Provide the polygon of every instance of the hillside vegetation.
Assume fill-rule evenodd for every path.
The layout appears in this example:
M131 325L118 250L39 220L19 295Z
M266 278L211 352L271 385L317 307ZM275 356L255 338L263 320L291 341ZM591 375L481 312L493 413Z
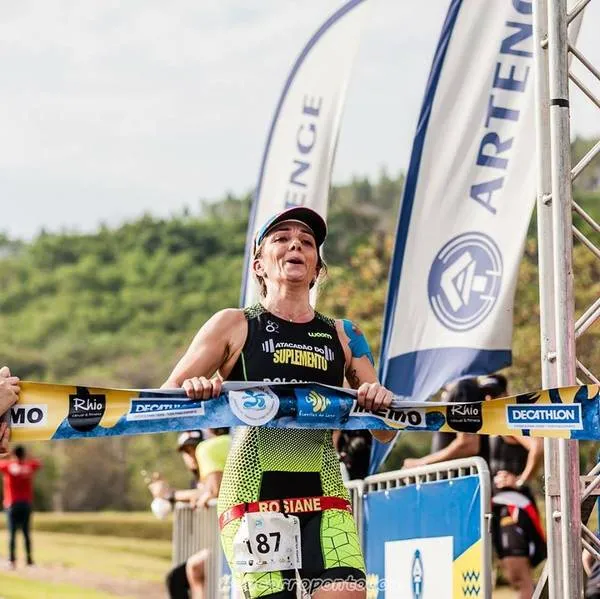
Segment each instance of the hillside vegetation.
M21 378L84 385L159 387L199 327L215 310L238 305L250 197L229 197L162 220L148 215L114 229L103 227L93 234L43 232L29 243L0 234L0 329L2 333L0 363L8 363ZM404 176L390 177L384 171L376 182L360 179L332 188L329 218L330 233L325 251L330 273L322 286L318 309L335 316L352 318L360 323L378 356L389 264ZM185 485L188 478L173 447L174 435L157 435L151 437L38 444L33 449L47 464L38 479L39 506L79 510L147 508L148 498L140 470L163 470L174 483ZM513 391L539 388L540 384L538 277L535 226L532 222L520 270L515 310L514 364L509 373ZM578 314L600 296L600 263L586 247L575 243L576 302ZM580 340L579 353L584 363L596 369L600 364L600 334L597 327ZM600 220L600 198L587 179L575 195L588 212ZM409 452L419 436L406 435L402 445ZM592 143L578 140L573 152L581 155Z

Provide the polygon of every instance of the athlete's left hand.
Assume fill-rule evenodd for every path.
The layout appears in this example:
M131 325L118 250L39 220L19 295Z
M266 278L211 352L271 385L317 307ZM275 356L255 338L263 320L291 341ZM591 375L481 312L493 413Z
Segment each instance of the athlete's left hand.
M393 393L376 381L375 383L365 383L361 384L357 391L357 399L360 406L370 411L375 412L381 409L385 409L390 407L393 399Z

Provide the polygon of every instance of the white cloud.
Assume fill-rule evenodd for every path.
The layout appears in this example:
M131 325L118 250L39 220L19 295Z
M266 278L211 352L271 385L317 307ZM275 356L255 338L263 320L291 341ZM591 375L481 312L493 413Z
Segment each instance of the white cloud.
M0 127L4 143L0 144L0 195L4 217L0 227L15 235L31 235L43 225L53 230L63 225L90 229L102 219L114 223L147 210L165 214L185 203L194 205L198 197L219 197L226 191L245 192L255 184L268 126L290 65L315 29L343 0L254 0L251 7L241 0L175 0L171 3L155 0L32 0L0 4L0 71L3 75ZM350 88L334 175L335 180L347 180L353 173L374 175L384 163L393 173L407 166L414 128L430 63L448 0L429 0L417 3L394 0L372 0L372 19L366 29ZM583 25L582 38L600 65L592 18ZM588 132L599 120L597 115L574 121L574 130Z

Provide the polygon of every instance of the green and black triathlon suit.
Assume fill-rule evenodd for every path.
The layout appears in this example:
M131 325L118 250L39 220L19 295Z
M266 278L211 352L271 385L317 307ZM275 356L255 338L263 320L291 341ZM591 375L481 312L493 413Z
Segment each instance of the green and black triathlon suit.
M259 427L241 427L236 433L227 461L220 490L218 509L220 515L233 506L263 500L323 496L350 499L342 480L339 459L333 446L331 431L322 429L279 429ZM229 375L230 380L260 380L270 382L315 382L342 387L345 368L344 352L335 327L335 321L318 313L309 323L294 323L278 318L259 304L244 310L248 326L248 334L241 354ZM300 573L304 586L312 591L324 581L349 580L364 582L365 566L355 524L351 513L342 509L329 509L322 511L297 514L301 526L302 566ZM247 599L266 597L270 599L285 599L297 597L294 588L295 574L293 570L262 573L234 573ZM222 544L228 560L232 564L233 540L242 520L236 519L224 525L221 532Z

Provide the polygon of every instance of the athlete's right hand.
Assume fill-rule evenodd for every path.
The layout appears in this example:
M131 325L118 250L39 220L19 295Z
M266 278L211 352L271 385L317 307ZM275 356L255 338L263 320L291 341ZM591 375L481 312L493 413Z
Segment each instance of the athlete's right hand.
M217 376L211 379L204 377L195 377L184 380L182 386L185 391L187 396L191 399L200 400L207 400L218 396L221 392L222 382L221 378Z
M0 415L4 414L18 399L18 395L20 391L19 378L15 376L11 376L9 368L5 366L0 369Z

